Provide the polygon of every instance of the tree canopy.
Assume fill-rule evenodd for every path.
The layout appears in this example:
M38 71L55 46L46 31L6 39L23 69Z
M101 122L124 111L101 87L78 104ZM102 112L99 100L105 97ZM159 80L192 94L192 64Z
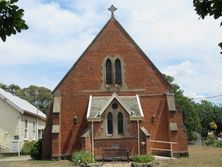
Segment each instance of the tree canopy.
M12 34L16 34L18 31L20 34L21 30L25 30L29 28L28 27L24 20L22 18L24 14L24 10L15 5L16 2L18 2L18 0L0 0L0 36L3 42L4 41L5 43L6 39L6 36L10 36Z
M187 130L188 140L195 140L195 135L196 133L200 134L203 138L207 137L209 132L214 132L215 136L220 136L222 131L222 107L220 107L208 101L204 100L199 103L194 102L193 100L185 96L184 97L183 90L175 83L174 82L174 78L170 76L166 75L164 75L164 76L170 84L171 84L174 91L176 104L183 115L183 121L185 126Z
M203 19L204 19L206 15L207 17L207 15L212 16L213 16L215 20L216 19L220 18L222 15L222 0L193 0L193 4L195 8L197 14ZM218 45L222 50L222 43L221 41ZM221 21L220 26L222 26L222 22ZM222 52L221 53L222 55Z
M53 99L52 91L44 87L40 87L32 85L27 88L25 88L21 89L18 85L12 84L8 86L0 83L0 88L1 88L8 92L12 93L12 94L17 96L26 100L36 107L40 110L44 112L45 113L49 110Z

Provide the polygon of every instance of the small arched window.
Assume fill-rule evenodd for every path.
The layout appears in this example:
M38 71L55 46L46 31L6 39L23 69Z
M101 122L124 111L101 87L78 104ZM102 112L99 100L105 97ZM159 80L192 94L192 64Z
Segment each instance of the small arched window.
M110 59L107 59L106 62L106 84L112 84L112 63Z
M113 117L111 112L109 112L107 116L107 130L108 134L113 134Z
M121 67L121 63L119 59L116 59L115 64L115 83L118 84L122 84L122 76Z
M118 114L118 134L123 134L123 115L120 111Z

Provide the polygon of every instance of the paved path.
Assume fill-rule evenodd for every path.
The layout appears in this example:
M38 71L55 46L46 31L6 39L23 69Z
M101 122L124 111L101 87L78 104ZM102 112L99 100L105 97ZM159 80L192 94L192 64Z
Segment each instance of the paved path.
M11 157L6 157L0 158L0 162L9 161L17 161L24 160L22 161L26 160L30 160L32 158L29 156L15 156Z
M130 167L131 163L121 162L112 162L114 163L111 162L107 163L109 162L105 162L102 167Z

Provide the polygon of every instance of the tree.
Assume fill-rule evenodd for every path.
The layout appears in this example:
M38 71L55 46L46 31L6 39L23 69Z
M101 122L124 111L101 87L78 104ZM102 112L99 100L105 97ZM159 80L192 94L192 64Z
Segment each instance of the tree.
M201 126L199 117L198 113L194 110L195 106L195 103L188 98L183 95L183 90L180 89L179 85L175 84L174 82L174 78L170 76L163 74L166 79L171 85L173 89L175 95L175 99L176 103L179 107L180 111L182 111L183 117L183 121L185 126L187 130L188 140L194 140L195 137L193 132L201 133Z
M21 89L18 85L12 84L8 86L4 84L0 83L0 88L1 88L8 92L12 93L12 94L17 96L21 98L26 100L37 108L45 113L49 110L53 99L52 91L44 87L40 87L32 85L27 88L25 88Z
M215 20L216 19L220 18L222 15L222 0L193 0L193 4L195 8L197 14L200 15L201 18L204 19L206 15L213 16ZM222 50L222 43L221 41L218 45ZM221 27L222 25L222 21L220 25ZM221 53L222 55L222 52Z
M44 87L40 87L32 85L27 88L22 89L22 91L20 95L19 96L30 102L32 104L37 107L37 108L45 113L48 111L51 105L53 98L52 94L50 90Z
M6 85L2 83L0 83L0 88L4 89L5 91L7 89L7 85Z
M215 105L208 101L204 100L199 104L196 104L196 110L199 114L201 124L202 128L202 129L201 133L202 137L207 137L209 132L214 131L216 137L217 136L218 136L222 130L222 112L221 108ZM212 123L215 123L216 128L212 128Z
M7 87L7 91L14 95L16 95L18 91L19 92L21 89L18 85L12 84Z
M10 36L12 34L16 34L16 32L21 32L21 30L25 30L29 28L28 27L25 22L22 18L24 14L24 10L15 5L14 3L18 2L18 0L0 0L0 36L3 42L4 41L5 43L6 39L6 36Z

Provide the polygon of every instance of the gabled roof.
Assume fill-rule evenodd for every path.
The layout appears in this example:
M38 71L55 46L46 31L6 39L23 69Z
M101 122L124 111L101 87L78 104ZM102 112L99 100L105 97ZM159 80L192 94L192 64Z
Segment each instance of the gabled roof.
M95 121L100 121L101 116L107 108L113 101L113 100L117 100L117 101L125 110L130 116L131 120L136 120L136 118L140 118L144 117L140 102L138 94L137 96L119 96L115 93L114 92L112 96L90 96L89 101L87 113L87 117L88 121L91 121L92 119Z
M141 131L143 132L146 137L150 137L150 133L146 130L146 128L142 126L141 128L140 126Z
M25 100L20 98L16 96L11 94L12 93L7 92L0 88L0 99L1 99L10 105L18 111L23 114L24 113L30 114L34 116L38 117L45 120L46 119L46 115L41 111L39 110L34 106Z
M96 41L102 32L106 29L109 24L109 23L113 21L119 28L122 33L125 34L126 38L128 38L135 46L135 47L138 51L150 64L157 73L166 84L167 85L172 89L172 87L170 83L164 78L162 74L158 69L147 56L142 50L136 43L132 38L121 25L115 18L114 16L112 17L111 17L101 30L96 36L86 49L84 51L82 54L70 69L65 75L59 83L55 88L53 91L53 93L57 90L62 83L69 74L75 67L81 59L90 48Z

